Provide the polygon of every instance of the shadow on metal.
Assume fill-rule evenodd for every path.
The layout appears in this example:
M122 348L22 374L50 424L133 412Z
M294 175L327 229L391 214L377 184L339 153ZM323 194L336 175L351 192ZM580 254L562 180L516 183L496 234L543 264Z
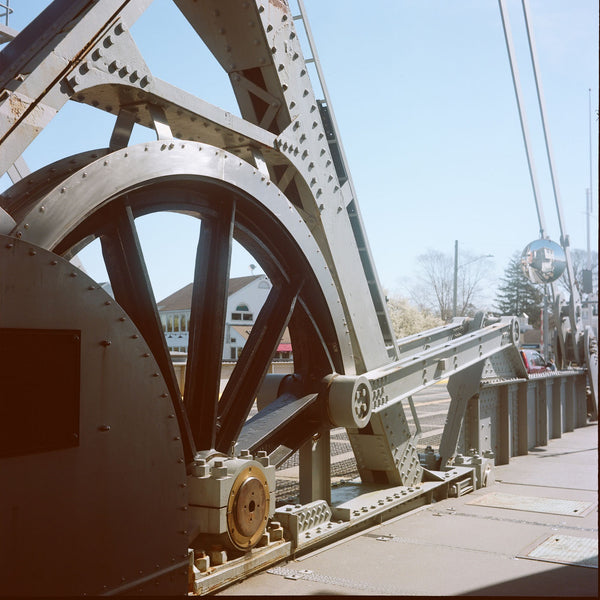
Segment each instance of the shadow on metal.
M598 571L594 569L577 566L564 565L550 570L545 570L537 574L511 580L495 585L471 590L463 595L470 596L507 596L522 597L531 596L542 597L546 596L567 597L598 597Z

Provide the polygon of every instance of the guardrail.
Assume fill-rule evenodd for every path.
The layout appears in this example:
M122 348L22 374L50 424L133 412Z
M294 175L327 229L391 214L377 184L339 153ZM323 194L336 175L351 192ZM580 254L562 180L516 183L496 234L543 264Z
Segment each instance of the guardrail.
M10 8L10 4L9 0L5 0L4 2L0 2L0 21L4 19L4 25L7 26L9 25L9 15L13 13L13 9Z
M508 380L483 380L478 395L473 396L468 402L458 441L457 452L467 455L470 450L475 450L481 455L494 455L496 465L508 464L511 457L526 454L533 448L547 445L550 439L560 438L562 434L586 425L588 421L588 400L586 369L571 369L569 370L530 375L529 379L519 378ZM272 362L269 373L293 373L293 361ZM186 362L174 362L174 368L182 393L185 379ZM235 367L236 362L222 362L221 378L226 381Z
M586 425L588 420L588 402L586 388L586 369L574 369L537 375L531 375L529 379L518 379L507 381L483 381L479 393L469 400L459 439L458 450L465 455L470 449L476 449L481 454L494 452L496 465L507 464L512 456L525 455L531 448L548 445L549 439L560 438L562 434Z

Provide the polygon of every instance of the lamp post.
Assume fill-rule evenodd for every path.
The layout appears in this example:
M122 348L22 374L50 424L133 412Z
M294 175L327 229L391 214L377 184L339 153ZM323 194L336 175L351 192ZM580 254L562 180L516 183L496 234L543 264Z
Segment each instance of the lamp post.
M454 267L453 290L453 317L457 317L457 299L458 277L458 270L463 267L467 265L482 259L492 257L495 255L491 254L482 255L463 264L459 268L458 259L458 240L455 240Z

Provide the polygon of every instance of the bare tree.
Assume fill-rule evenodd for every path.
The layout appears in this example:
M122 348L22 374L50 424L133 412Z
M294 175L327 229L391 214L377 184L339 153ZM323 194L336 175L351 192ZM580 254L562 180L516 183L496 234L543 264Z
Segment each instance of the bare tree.
M410 296L420 309L432 312L444 321L449 321L453 315L454 275L454 258L450 255L431 249L417 257L418 272L416 278L416 284L411 287ZM486 275L489 270L489 261L484 257L463 252L457 273L457 316L467 316L475 313Z
M585 250L577 249L571 249L570 253L575 279L580 292L583 290L583 272L587 267L587 253ZM597 289L598 265L598 251L591 251L591 268L593 276L596 281L594 288ZM558 281L560 290L566 293L566 297L568 298L570 294L570 290L567 273L565 272Z

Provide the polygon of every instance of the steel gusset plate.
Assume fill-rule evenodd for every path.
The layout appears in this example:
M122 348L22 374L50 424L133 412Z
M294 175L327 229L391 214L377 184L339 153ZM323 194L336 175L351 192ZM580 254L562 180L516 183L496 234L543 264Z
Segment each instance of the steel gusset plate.
M353 362L339 298L327 267L310 232L292 204L257 169L237 157L214 147L190 141L156 142L137 145L106 155L104 151L78 159L85 165L53 185L29 186L40 191L25 198L21 192L28 184L23 181L3 195L2 206L18 220L12 234L69 258L98 237L115 296L142 332L165 377L178 416L188 462L197 450L215 449L228 452L242 429L285 327L289 327L294 351L294 369L301 374L306 387L301 393L318 392L322 377L333 372L341 373ZM136 217L162 211L182 212L201 219L201 231L195 263L189 352L183 404L175 376L135 226ZM220 366L224 335L231 248L234 239L250 252L270 279L273 288L252 329L252 333L219 401ZM314 431L307 430L300 438L308 438Z

